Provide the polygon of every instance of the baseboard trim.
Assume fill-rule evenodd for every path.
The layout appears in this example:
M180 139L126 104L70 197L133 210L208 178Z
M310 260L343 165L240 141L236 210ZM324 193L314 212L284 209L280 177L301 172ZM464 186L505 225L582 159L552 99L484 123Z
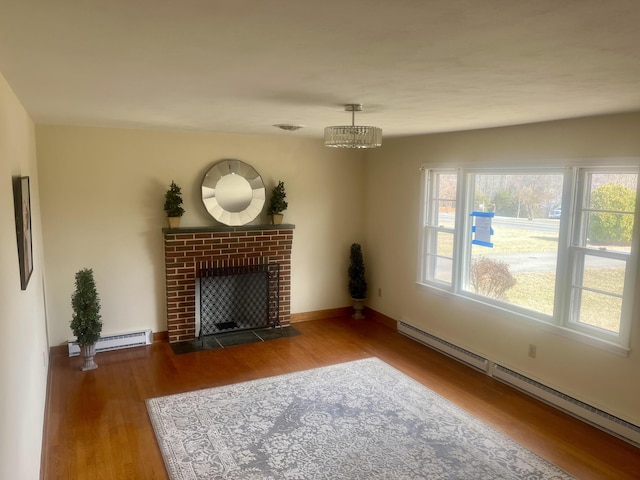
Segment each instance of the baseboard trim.
M331 309L292 314L290 322L295 323L308 321L321 320L349 316L353 313L353 308L349 306ZM397 327L397 322L389 317L378 312L370 308L365 306L364 313L366 318L373 320L395 330ZM50 356L68 356L68 344L66 344L50 347L49 352ZM168 331L152 332L152 343L168 342Z
M52 371L51 362L52 354L50 349L49 358L47 364L47 380L45 398L44 413L43 418L44 422L42 432L40 470L39 479L44 480L44 476L46 468L47 455L46 454L48 446L48 436L50 421L50 397L52 388ZM62 353L59 354L64 356L64 349L61 349Z
M353 313L353 307L349 306L350 307L345 307L301 313L291 314L291 323L296 323L308 321L332 319L330 318L350 317ZM365 317L363 321L372 320L394 330L397 330L397 321L369 307L365 306L363 313Z
M291 323L306 322L304 321L322 320L331 318L342 317L350 315L352 311L352 307L342 307L340 308L330 309L308 312L291 314Z
M152 335L152 343L168 342L169 337L168 335L168 331L162 331L158 332L154 332Z
M364 315L366 319L370 319L375 321L385 326L394 330L397 330L398 322L392 318L385 315L377 311L365 306L364 311Z
M66 343L62 345L52 346L49 349L49 356L51 357L62 356L68 356L68 343L64 342Z

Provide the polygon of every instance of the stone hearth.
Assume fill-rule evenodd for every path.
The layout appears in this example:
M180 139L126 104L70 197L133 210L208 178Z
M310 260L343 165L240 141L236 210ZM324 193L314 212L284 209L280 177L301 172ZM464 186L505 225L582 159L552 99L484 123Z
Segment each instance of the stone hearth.
M282 225L249 225L241 227L207 227L168 229L163 229L164 242L167 316L167 326L169 342L192 340L195 336L196 295L195 286L197 275L200 269L234 266L254 265L261 263L280 263L279 316L281 326L288 326L290 322L291 253L294 225L284 224Z

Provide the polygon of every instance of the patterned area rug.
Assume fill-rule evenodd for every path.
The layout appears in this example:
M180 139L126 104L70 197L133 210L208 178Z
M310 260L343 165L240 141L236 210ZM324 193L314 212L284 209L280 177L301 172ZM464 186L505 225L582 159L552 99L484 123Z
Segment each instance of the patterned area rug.
M236 384L146 400L147 408L171 479L240 479L244 480L309 479L471 479L475 480L506 479L569 479L574 478L377 358L362 360Z

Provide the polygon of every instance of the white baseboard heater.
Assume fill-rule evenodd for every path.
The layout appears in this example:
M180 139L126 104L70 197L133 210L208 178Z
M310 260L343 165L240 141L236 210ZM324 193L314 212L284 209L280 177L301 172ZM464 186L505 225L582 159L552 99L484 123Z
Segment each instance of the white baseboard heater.
M149 329L121 334L117 334L100 337L96 344L96 352L107 351L133 347L146 345L150 345L152 342L152 331ZM68 348L69 356L76 356L80 354L80 346L74 341L68 341Z
M408 324L399 321L397 328L399 332L443 353L474 368L489 373L489 361L485 358L437 337Z
M636 446L640 446L640 427L610 414L538 382L462 348L406 323L398 321L398 331L403 334L476 369L480 370L502 382L507 384L546 403L630 443Z

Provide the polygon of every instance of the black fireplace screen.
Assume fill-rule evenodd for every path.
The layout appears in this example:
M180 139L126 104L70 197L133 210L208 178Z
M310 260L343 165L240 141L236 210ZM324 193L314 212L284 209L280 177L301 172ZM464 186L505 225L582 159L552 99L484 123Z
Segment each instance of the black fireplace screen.
M202 269L198 278L200 294L200 328L199 337L223 332L279 326L279 275L280 265L276 263L256 265Z

